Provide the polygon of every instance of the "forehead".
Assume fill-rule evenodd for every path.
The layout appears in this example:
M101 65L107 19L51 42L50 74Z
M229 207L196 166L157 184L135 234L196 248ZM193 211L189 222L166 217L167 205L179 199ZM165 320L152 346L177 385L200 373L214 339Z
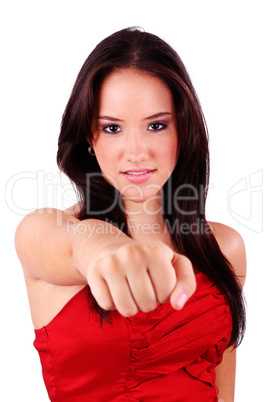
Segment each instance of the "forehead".
M111 73L105 78L101 86L99 96L99 109L103 112L114 109L115 111L118 109L123 111L137 109L141 110L145 109L148 114L148 109L152 109L152 114L168 108L171 112L173 108L173 101L171 91L164 81L157 77L152 75L147 72L130 69L125 70L118 70Z

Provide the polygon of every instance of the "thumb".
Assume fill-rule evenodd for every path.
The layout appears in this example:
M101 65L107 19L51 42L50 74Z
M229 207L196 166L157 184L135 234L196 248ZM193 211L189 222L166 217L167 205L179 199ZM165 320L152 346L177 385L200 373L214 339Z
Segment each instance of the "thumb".
M174 253L174 256L172 260L172 264L176 272L177 282L170 296L170 302L173 308L178 310L182 308L188 299L192 296L196 289L196 281L194 272L192 264L190 260L185 256L180 254Z

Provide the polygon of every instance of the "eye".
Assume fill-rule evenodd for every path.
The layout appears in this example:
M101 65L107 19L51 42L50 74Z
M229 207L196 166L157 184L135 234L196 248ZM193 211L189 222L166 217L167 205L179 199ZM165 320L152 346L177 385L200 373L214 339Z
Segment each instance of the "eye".
M106 133L111 134L115 134L121 131L121 130L120 126L119 126L115 124L108 124L110 125L106 125L102 127L102 130Z
M163 130L167 128L167 124L163 122L157 121L158 122L153 122L148 126L148 130L151 131L159 131Z

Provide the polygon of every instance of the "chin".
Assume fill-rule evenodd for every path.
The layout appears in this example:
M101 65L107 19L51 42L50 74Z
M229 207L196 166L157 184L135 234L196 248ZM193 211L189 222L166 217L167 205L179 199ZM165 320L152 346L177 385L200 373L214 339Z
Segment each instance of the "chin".
M124 201L129 202L133 202L139 204L144 203L148 204L153 203L161 203L161 194L158 192L140 192L136 191L138 192L130 192L132 193L125 192L123 195L121 192L121 195Z

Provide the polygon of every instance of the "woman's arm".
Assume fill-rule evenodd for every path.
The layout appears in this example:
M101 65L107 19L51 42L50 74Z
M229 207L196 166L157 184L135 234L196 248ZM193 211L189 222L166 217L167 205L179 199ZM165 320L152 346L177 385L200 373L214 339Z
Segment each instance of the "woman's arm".
M224 402L234 402L235 386L236 360L236 350L231 347L225 351L223 355L223 359L220 365L216 367L216 385L219 391L218 397L223 399Z
M170 300L174 308L181 309L186 300L195 292L196 284L192 265L189 259L172 251L168 246L159 241L144 241L140 242L130 238L114 226L104 221L91 219L81 221L61 211L53 209L37 210L23 219L16 232L15 241L17 252L24 270L25 276L58 286L69 286L89 284L92 293L99 305L106 310L116 309L124 316L134 315L139 309L145 312L153 310L157 304Z
M64 286L67 285L76 285L87 284L87 270L90 263L103 255L108 244L111 248L115 243L118 247L131 241L126 235L115 227L103 221L93 219L82 221L62 211L55 209L41 209L33 212L25 217L18 226L15 236L15 242L16 250L24 270L27 274L51 284ZM81 252L81 244L86 244L87 252L83 254L84 260L80 261L79 265L75 264L74 258L78 252Z
M223 253L230 262L234 269L242 288L244 286L246 275L246 257L245 246L242 237L233 229L227 226L217 223L213 223L211 226L215 236ZM224 352L222 361L220 365L216 367L216 385L219 390L219 398L223 399L224 402L234 402L235 384L236 358L236 350L231 347Z

